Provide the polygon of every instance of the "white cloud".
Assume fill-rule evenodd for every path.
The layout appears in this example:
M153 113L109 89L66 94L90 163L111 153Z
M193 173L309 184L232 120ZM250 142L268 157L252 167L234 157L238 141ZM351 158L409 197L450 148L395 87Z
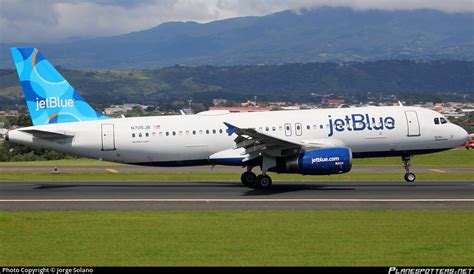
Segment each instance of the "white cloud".
M321 0L254 0L250 1L230 0L69 0L0 0L0 42L23 41L53 41L71 37L84 37L107 36L150 28L167 21L189 21L206 22L240 16L263 15L287 9L315 8L323 6L342 7L350 7L356 9L386 9L391 10L429 8L450 12L474 12L474 0Z

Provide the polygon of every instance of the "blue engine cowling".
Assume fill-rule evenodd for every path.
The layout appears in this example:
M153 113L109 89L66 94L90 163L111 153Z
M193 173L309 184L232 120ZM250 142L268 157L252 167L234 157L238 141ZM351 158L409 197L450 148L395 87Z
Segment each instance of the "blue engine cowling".
M297 173L305 175L324 175L344 173L350 171L352 166L352 153L350 149L345 147L335 147L331 148L322 148L310 151L302 151L298 156L277 158L277 165L273 168L269 171L280 173Z

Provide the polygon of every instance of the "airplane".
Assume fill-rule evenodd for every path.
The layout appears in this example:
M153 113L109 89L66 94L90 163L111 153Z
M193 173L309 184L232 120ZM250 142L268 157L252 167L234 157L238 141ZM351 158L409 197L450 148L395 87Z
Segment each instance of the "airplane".
M219 165L239 166L247 170L241 174L241 181L245 186L261 189L271 189L272 180L268 173L296 173L306 175L327 175L347 173L351 170L353 158L401 156L405 172L404 181L415 182L415 173L410 172L411 156L448 150L463 145L469 136L464 129L450 122L442 115L434 111L418 107L396 106L276 111L243 113L231 113L227 111L205 111L193 115L117 118L108 117L94 110L44 57L36 48L10 48L11 53L33 125L8 131L5 140L37 148L42 148L78 156L134 165L174 167L178 166ZM258 166L262 172L258 176L251 170Z

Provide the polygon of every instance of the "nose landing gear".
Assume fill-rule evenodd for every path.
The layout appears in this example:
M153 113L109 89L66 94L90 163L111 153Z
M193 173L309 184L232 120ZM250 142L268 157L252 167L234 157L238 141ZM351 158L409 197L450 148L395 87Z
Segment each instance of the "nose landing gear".
M409 155L407 156L402 156L403 166L406 172L404 176L405 181L408 182L413 182L417 179L416 178L415 174L410 172L410 164L411 156Z

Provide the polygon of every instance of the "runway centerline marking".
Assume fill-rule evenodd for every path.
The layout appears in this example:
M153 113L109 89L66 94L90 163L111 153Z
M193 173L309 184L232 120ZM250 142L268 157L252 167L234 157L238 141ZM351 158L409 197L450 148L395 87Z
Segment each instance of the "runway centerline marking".
M438 199L2 199L0 202L8 203L29 202L240 202L304 202L474 202L474 199L442 199L436 198Z

